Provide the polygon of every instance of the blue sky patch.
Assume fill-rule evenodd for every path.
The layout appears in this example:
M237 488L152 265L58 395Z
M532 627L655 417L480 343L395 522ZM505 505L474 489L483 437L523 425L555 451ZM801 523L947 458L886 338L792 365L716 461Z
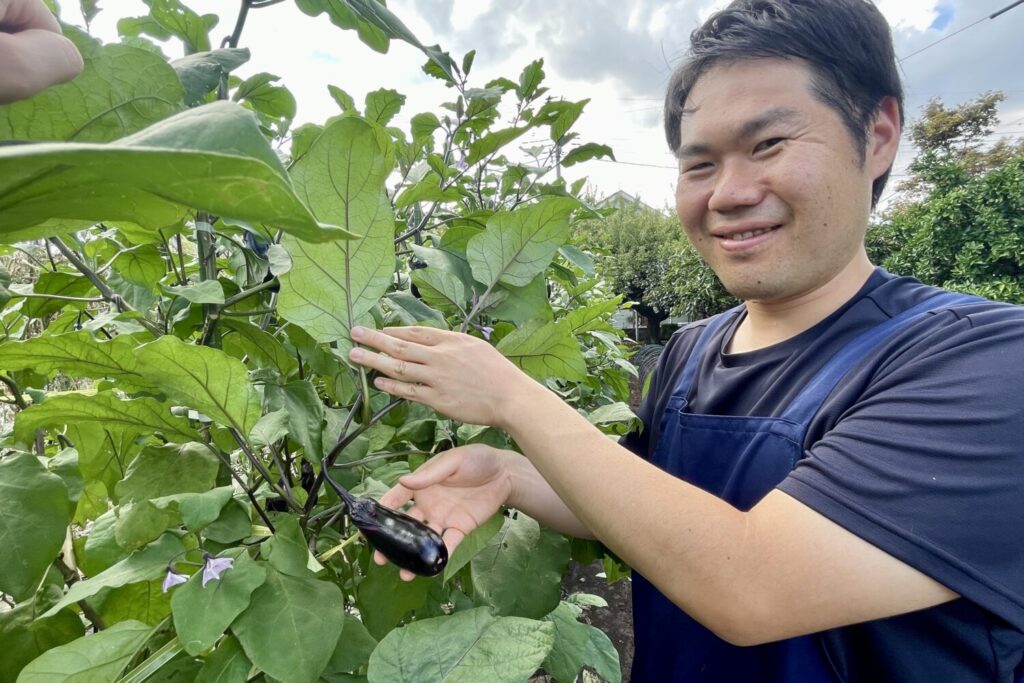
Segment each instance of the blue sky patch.
M928 29L943 31L954 21L956 12L955 7L948 5L939 5L936 10L936 17Z

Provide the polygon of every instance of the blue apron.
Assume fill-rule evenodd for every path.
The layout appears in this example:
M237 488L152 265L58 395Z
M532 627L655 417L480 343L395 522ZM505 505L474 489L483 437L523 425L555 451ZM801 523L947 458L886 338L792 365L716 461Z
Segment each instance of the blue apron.
M746 417L693 414L687 411L687 400L709 342L720 328L743 310L742 306L713 318L699 337L662 416L660 438L651 462L669 473L714 494L745 512L781 483L804 455L804 437L811 421L838 382L860 361L898 330L930 312L979 299L945 291L861 334L835 355L807 385L779 417ZM812 634L752 647L737 647L724 641L683 612L638 573L633 573L633 601L635 648L632 676L633 683L667 683L755 681L813 683L838 681L819 636Z

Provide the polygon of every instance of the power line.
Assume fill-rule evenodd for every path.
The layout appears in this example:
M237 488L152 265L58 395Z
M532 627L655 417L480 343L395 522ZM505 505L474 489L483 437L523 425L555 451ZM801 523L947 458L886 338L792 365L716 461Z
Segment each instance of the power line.
M981 23L986 20L994 19L1019 5L1024 4L1024 0L1016 0L1016 1L997 11L989 15L983 17L969 25L962 28L912 53L897 60L901 63L914 56L940 43Z

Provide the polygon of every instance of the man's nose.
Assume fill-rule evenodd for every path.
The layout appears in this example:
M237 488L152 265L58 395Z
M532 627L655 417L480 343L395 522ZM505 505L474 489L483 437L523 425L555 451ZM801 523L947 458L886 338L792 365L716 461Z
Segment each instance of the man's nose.
M723 162L720 166L713 191L708 201L708 210L725 213L740 207L754 206L762 201L766 192L766 187L758 168L754 165L740 161Z

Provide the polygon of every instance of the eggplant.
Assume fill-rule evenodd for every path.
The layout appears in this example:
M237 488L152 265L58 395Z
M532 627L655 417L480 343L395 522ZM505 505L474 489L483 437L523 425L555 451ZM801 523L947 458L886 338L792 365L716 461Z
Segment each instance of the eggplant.
M327 474L325 477L345 503L351 521L360 531L369 544L395 565L421 576L434 576L443 570L448 560L448 551L440 535L424 523L406 514L389 508L370 498L353 496Z

